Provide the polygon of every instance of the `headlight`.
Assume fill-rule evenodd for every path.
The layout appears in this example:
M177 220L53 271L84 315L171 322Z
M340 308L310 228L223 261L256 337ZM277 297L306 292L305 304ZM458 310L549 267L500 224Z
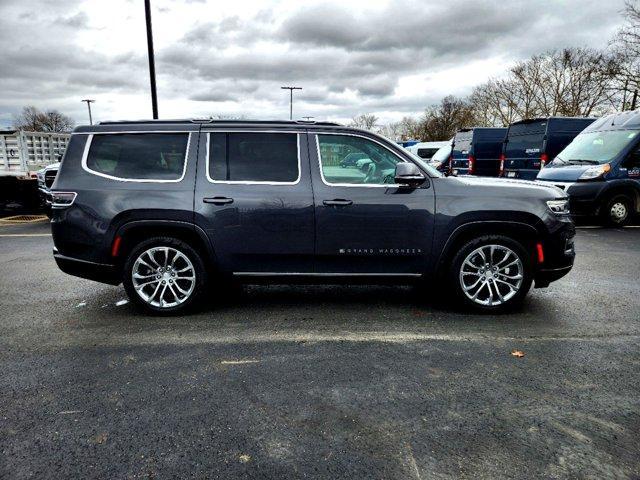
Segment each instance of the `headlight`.
M567 215L570 213L569 206L569 202L566 198L562 200L550 200L546 202L548 207L554 214L559 215Z
M579 178L579 180L589 180L593 179L598 178L609 172L611 169L609 163L592 167L591 167L584 171Z

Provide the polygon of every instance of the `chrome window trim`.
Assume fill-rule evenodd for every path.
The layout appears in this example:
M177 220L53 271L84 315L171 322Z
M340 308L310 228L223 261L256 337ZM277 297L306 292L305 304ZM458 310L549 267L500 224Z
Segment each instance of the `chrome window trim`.
M395 152L381 142L363 135L343 132L314 132L315 136L316 150L318 158L318 164L322 181L326 185L331 187L335 186L340 187L378 188L399 188L400 184L361 184L339 183L331 183L327 181L323 173L322 162L319 144L319 135L329 135L350 136L362 138L378 144L389 151L393 155L400 159L400 162L409 163L403 159Z
M233 272L234 276L299 276L337 277L420 277L423 275L419 273L380 273L374 272L370 273L332 272L321 272L323 273L311 272L307 273L303 272Z
M179 183L185 178L187 169L190 145L193 132L189 131L110 131L106 132L97 132L89 133L84 149L81 163L83 170L91 174L112 180L124 182L143 183ZM139 179L119 177L103 173L90 169L87 165L87 160L94 135L106 135L129 134L149 134L151 133L186 133L188 137L185 153L182 175L177 179ZM78 133L80 136L82 133Z
M205 160L206 164L206 176L209 183L216 184L245 185L281 185L290 186L299 184L302 176L302 171L300 149L300 131L268 130L258 130L236 129L221 129L219 130L211 130L207 131ZM296 134L297 154L298 175L296 181L286 182L264 181L257 181L245 180L241 181L227 180L215 180L210 175L210 137L212 133L263 133L286 134Z

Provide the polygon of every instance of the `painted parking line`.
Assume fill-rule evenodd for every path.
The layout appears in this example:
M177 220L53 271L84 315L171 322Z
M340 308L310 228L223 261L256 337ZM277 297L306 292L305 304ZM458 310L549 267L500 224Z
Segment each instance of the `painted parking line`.
M0 234L0 237L49 237L53 234L50 233L42 233L38 234Z

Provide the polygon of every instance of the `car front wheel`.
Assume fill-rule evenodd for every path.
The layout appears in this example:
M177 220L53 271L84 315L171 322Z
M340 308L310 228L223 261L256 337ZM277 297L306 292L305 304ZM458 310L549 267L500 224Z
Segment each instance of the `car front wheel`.
M132 302L147 312L157 314L178 314L195 305L200 298L206 284L206 270L198 252L185 242L174 238L166 237L161 237L148 240L137 245L128 255L125 265L123 282L127 293Z
M497 235L478 237L466 243L457 253L452 263L450 273L450 283L456 295L465 305L479 310L496 312L510 309L520 304L526 295L531 286L533 277L531 262L531 256L520 243L508 237Z
M603 212L603 220L607 225L616 226L623 226L628 223L632 214L633 201L627 195L617 195L606 202Z

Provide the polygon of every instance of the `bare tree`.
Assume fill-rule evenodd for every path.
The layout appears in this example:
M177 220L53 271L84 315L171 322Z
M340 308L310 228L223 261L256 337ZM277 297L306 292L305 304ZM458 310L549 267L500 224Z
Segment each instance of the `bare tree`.
M618 62L615 57L605 52L584 48L569 48L559 51L550 51L518 63L510 69L506 77L502 79L493 79L475 88L470 97L470 102L480 124L488 126L505 126L517 120L539 116L580 116L601 115L613 109L615 100L615 93L612 89L613 80L618 68Z
M373 114L362 114L352 118L352 120L349 125L358 128L369 130L373 130L377 127L377 123L379 118Z
M395 141L401 139L401 131L400 122L390 122L390 123L380 126L377 133Z
M56 132L68 132L73 128L74 124L73 120L69 117L56 110L50 110L43 112L32 106L25 106L21 113L15 116L13 122L14 128L29 131Z
M406 116L401 119L399 123L400 135L400 140L412 140L421 138L422 128L420 122L416 119L410 116Z
M440 104L427 108L421 120L421 132L420 139L423 141L432 141L447 140L451 138L459 129L473 126L475 122L474 113L471 104L465 100L457 98L453 96L447 96L442 100Z
M617 61L617 69L615 73L615 80L614 89L618 95L622 110L635 109L638 105L638 98L640 87L640 0L626 0L623 12L626 24L619 30L611 43L612 52Z

